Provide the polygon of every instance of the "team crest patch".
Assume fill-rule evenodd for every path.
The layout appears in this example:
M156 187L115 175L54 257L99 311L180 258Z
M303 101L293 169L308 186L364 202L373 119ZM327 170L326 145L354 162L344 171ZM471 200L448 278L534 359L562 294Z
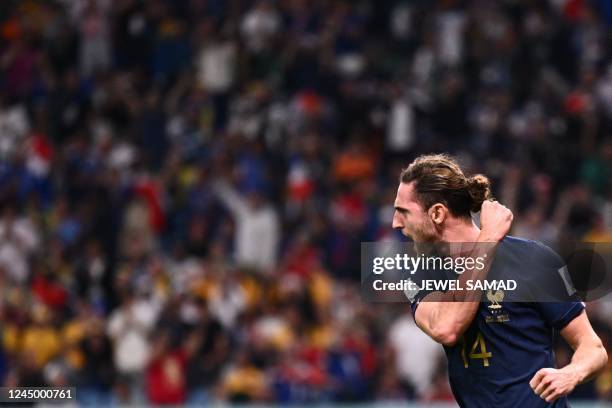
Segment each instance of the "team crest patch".
M488 290L486 297L490 303L487 308L491 314L486 317L486 323L503 323L509 321L509 315L504 310L502 304L504 297L504 292L501 290L496 290L494 293L492 290Z

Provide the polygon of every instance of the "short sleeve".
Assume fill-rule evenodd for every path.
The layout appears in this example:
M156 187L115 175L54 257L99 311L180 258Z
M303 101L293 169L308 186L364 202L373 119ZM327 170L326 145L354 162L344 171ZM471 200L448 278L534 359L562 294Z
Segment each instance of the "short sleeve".
M561 257L553 250L540 242L536 242L536 249L535 266L537 269L533 271L540 275L542 279L539 285L541 297L550 299L551 297L557 301L538 302L538 307L544 319L550 327L559 330L563 328L583 311L585 306L576 295L569 291L563 276L559 272L563 270L565 263ZM544 296L542 287L547 293L548 297Z
M424 279L437 280L442 280L455 279L449 274L438 270L426 271L419 270L410 279L417 287L422 288ZM409 302L414 317L415 317L416 311L421 301L430 294L436 292L434 289L419 289L411 291L407 290L404 292Z
M579 302L582 300L578 295L564 259L552 249L542 243L534 241L533 250L530 251L530 262L528 268L528 277L532 294L531 299L536 302L541 302L545 301L554 302Z
M409 302L412 312L413 316L416 320L416 311L420 303L424 296L425 296L429 294L424 291L416 290L411 292L407 290L404 292Z
M580 302L543 302L538 304L539 309L548 325L555 329L560 330L562 329L581 313L585 308L584 303Z

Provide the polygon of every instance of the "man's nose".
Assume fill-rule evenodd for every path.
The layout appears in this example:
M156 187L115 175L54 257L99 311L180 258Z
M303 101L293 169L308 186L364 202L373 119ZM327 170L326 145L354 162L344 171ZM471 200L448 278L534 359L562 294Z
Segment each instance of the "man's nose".
M403 224L400 220L396 213L393 218L392 223L392 228L395 229L401 229L403 228Z

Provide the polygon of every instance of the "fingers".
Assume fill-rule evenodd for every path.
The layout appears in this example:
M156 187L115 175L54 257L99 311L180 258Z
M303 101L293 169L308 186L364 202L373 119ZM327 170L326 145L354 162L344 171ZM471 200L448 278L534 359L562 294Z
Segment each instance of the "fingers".
M547 402L551 402L555 400L560 397L564 393L560 389L552 384L549 384L547 387L539 396Z
M548 402L551 402L563 395L563 391L558 384L555 383L554 373L549 369L540 369L529 383L535 394Z
M534 391L536 394L541 396L547 389L551 382L553 380L544 376L534 389Z
M483 240L494 242L501 241L508 232L511 226L513 218L512 212L506 207L500 203L495 201L486 201L482 203L480 218L480 223Z
M481 209L481 220L483 217L492 221L499 222L503 222L507 223L513 221L513 215L512 211L502 204L498 202L484 202Z
M482 209L489 209L492 211L497 209L497 210L511 213L511 211L504 205L497 201L489 200L484 200L482 204Z
M494 200L484 200L482 204L482 208L493 207L497 205L501 205L500 203Z
M529 383L531 387L537 395L541 395L545 390L548 385L552 382L552 375L547 375L550 374L550 369L545 368L541 369L537 372Z
M539 369L541 370L538 370L532 379L529 384L532 389L535 390L536 386L540 383L541 379L544 377L545 373L546 373L544 369Z
M561 394L555 388L551 387L546 391L546 392L541 395L541 398L545 400L547 402L551 402L558 398Z
M556 393L556 391L553 387L549 386L548 388L544 390L541 394L539 394L542 399L547 401L548 403L548 399L553 397Z

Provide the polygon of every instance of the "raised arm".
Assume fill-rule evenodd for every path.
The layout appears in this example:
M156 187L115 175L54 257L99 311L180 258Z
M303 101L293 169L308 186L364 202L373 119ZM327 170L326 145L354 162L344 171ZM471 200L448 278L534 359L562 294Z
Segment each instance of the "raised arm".
M436 292L430 294L421 301L415 313L415 320L418 326L435 341L447 346L454 346L474 319L479 306L482 294L480 290L458 291ZM481 213L481 230L474 248L469 256L473 258L484 257L485 261L485 267L481 269L474 268L470 270L466 270L458 279L464 288L467 280L485 280L494 257L495 248L509 230L513 218L512 212L498 202L492 201L485 201L482 206Z
M222 180L218 180L213 183L213 190L222 203L237 217L244 217L248 215L248 207L244 197L237 192L230 184Z
M560 369L550 368L544 368L538 371L529 383L535 393L548 402L552 402L558 398L572 392L576 386L591 379L607 364L608 358L607 353L600 339L594 331L588 319L585 310L560 331L562 336L574 351L570 364Z

